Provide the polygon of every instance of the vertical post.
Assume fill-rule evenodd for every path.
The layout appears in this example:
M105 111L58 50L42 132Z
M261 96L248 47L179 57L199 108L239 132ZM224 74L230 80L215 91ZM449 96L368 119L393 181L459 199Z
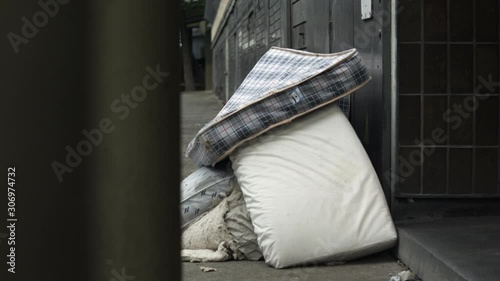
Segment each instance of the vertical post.
M497 131L498 136L497 143L498 147L497 166L498 164L497 181L497 195L500 195L500 125L498 127L498 133ZM497 28L498 26L497 32L498 30L497 39L498 60L497 62L500 69L500 4L497 4L498 15L497 16ZM499 95L498 102L498 124L500 124L500 96ZM500 81L500 71L498 71L497 80L498 81ZM475 88L478 85L474 85Z
M281 9L281 33L282 43L281 47L291 48L292 43L291 42L291 30L292 30L290 17L291 19L291 0L279 0L282 2L280 3Z
M390 121L391 125L390 133L391 131L391 165L390 163L391 173L399 174L397 158L399 151L399 147L398 143L399 137L397 128L398 128L399 105L398 94L398 62L397 60L398 56L397 33L397 16L396 12L397 8L397 0L391 0L391 4L390 11L391 9L390 40L390 63L391 61L390 73L391 81L390 85L391 90L390 107L391 116ZM395 196L397 192L398 185L395 177L391 177L390 187L391 193L391 209L394 218L394 211L396 211L396 203Z
M180 280L180 242L178 205L179 199L179 88L178 84L180 73L179 42L179 27L177 6L167 1L108 1L92 0L90 6L93 24L88 35L91 85L90 91L92 114L91 123L100 126L108 117L107 131L100 145L89 158L89 166L87 190L90 216L87 222L90 238L90 280Z
M66 166L66 146L76 149L76 145L82 138L81 130L85 128L88 111L86 91L87 80L85 74L87 8L84 1L53 1L49 16L38 1L1 1L0 6L0 33L3 37L0 41L0 80L2 87L2 99L0 114L0 125L2 132L0 143L0 166L2 185L0 192L0 251L1 261L0 280L22 281L27 280L88 280L88 253L84 223L86 215L86 165L85 160L72 168L72 172L64 173L60 182L50 163L56 162ZM17 221L7 222L8 190L7 180L9 167L15 168L15 175L10 175L15 181L15 209L13 213ZM11 255L11 251L14 247L14 273L8 272L7 255ZM12 223L16 224L12 232L6 227ZM15 240L8 240L12 234Z
M229 81L229 71L231 71L229 68L229 59L230 61L229 52L229 41L228 43L229 37L229 32L227 26L224 31L224 37L223 37L218 40L224 40L225 44L224 49L224 69L225 89L225 96L224 105L228 101L230 96ZM232 88L231 90L231 95L232 93Z
M212 53L211 38L211 28L207 28L207 23L205 23L205 32L204 36L205 44L205 90L213 90L213 81L212 77L213 73L212 56L213 52Z
M16 274L8 273L5 263L0 272L0 280L133 280L180 280L178 211L179 181L179 105L178 84L180 72L177 7L164 1L106 1L2 1L0 11L3 21L0 30L5 37L0 42L1 80L3 88L1 126L3 133L0 143L3 176L6 181L8 167L16 167ZM1 241L4 237L6 212L2 212ZM5 35L11 32L19 36L13 45ZM5 259L7 242L0 241L0 252ZM6 207L7 187L0 196Z

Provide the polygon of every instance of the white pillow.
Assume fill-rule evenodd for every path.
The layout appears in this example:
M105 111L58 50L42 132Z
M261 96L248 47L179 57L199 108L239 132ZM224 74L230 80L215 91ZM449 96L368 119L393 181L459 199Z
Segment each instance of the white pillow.
M395 244L397 236L381 186L367 154L346 117L337 105L330 105L295 120L289 124L274 129L250 142L231 155L232 165L237 179L241 187L260 247L267 263L277 268L328 261L349 260L390 248Z

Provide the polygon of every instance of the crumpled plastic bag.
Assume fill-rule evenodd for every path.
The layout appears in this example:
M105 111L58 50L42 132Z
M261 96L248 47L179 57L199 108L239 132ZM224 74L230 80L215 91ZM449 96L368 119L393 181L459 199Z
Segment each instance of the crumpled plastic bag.
M192 223L182 234L182 261L205 262L211 261L215 262L224 261L231 259L238 260L258 260L262 258L262 254L257 242L257 237L253 229L249 214L246 207L242 193L236 181L234 179L231 194L226 198L216 207L202 216Z

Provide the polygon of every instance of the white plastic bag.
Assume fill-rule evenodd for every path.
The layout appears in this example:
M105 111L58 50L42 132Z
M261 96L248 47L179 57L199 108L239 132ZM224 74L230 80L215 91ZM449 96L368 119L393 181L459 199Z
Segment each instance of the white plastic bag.
M184 228L192 222L198 217L204 213L217 206L230 192L231 186L230 182L234 179L234 175L230 169L218 169L210 167L201 167L181 182L181 202L180 206L181 216L181 227Z
M239 260L258 260L263 256L258 246L257 237L255 233L240 189L235 179L231 183L233 187L230 195L226 198L216 207L203 215L187 227L182 235L182 253L183 261L210 261L214 262L223 261L230 259Z

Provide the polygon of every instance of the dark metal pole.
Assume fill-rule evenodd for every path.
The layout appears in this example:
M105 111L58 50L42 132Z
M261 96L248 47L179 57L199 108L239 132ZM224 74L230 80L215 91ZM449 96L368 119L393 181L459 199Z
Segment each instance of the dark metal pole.
M0 177L4 183L0 190L0 280L180 280L178 209L179 167L179 88L180 72L177 1L150 0L146 1L99 1L44 0L40 1L3 1L0 5L0 35L0 81L2 86L0 155ZM9 167L16 167L16 183L15 274L8 272L7 257L11 250L8 244L7 214L7 171Z
M179 198L179 82L180 66L178 62L179 36L178 13L169 1L108 1L94 0L91 5L92 25L88 32L92 63L89 74L92 78L91 101L93 125L97 128L107 117L113 122L108 127L111 132L105 134L102 143L89 159L90 165L89 201L93 209L88 224L91 234L91 267L90 280L121 280L116 276L120 276L125 280L180 280L180 242L178 206Z

